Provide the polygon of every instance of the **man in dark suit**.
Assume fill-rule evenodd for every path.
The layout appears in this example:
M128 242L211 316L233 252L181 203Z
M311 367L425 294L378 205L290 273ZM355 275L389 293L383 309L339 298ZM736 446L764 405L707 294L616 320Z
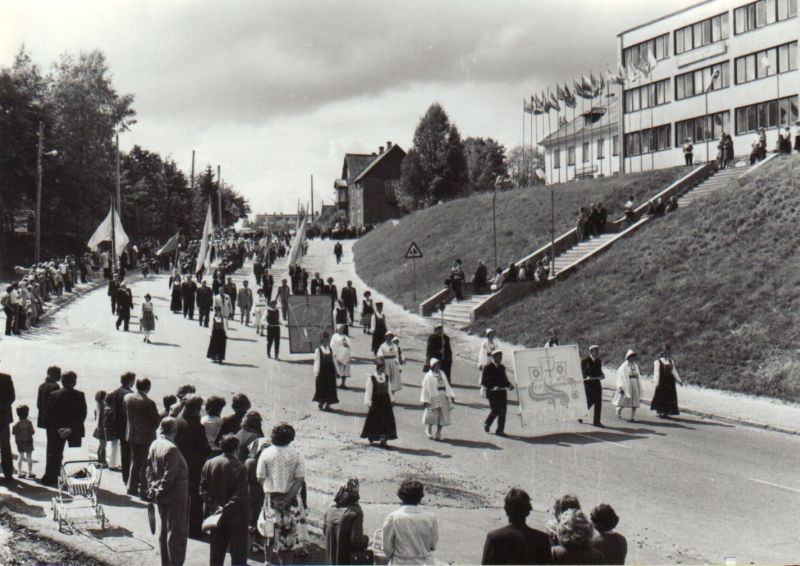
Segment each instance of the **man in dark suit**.
M112 314L116 314L116 310L117 302L118 292L120 285L118 276L114 275L109 281L107 293L110 299L111 305L111 310Z
M436 357L440 362L441 371L444 371L449 383L452 384L452 377L451 373L452 367L452 353L449 336L445 335L442 323L434 326L434 332L428 337L426 352L426 360Z
M13 421L12 405L15 400L15 391L13 381L10 375L4 373L0 373L0 465L6 481L11 481L13 478L13 456L11 447L10 432L10 425Z
M132 293L124 281L120 283L120 287L117 292L117 314L116 329L119 330L120 324L124 322L124 330L125 332L129 331L129 327L131 312L133 305Z
M69 371L62 375L62 389L52 392L49 396L46 407L48 422L48 436L52 436L54 443L53 450L47 456L46 469L41 481L47 485L55 485L60 474L65 443L72 447L80 447L85 433L84 424L87 414L87 408L84 393L75 389L77 378L76 372Z
M193 321L196 294L198 290L197 285L192 279L191 273L189 274L181 284L181 293L183 309L183 314L184 318L188 318Z
M202 538L202 501L199 490L202 469L211 452L204 426L200 421L203 404L202 396L191 394L183 398L183 407L180 415L176 419L177 432L174 441L186 461L188 470L189 500L189 537L194 538Z
M52 366L47 369L47 375L45 380L39 387L37 397L37 409L38 413L37 420L37 427L46 431L46 455L49 455L55 444L55 439L51 437L50 430L48 426L49 421L47 417L47 401L52 393L60 389L61 369L57 366Z
M505 367L502 363L502 353L499 349L491 352L492 362L483 367L481 385L490 404L490 413L484 424L484 430L488 433L496 417L498 422L496 432L497 436L505 436L504 429L507 410L507 391L514 389L507 377Z
M581 361L581 365L588 408L591 409L594 407L593 418L593 425L597 427L603 427L601 421L602 399L602 386L601 381L604 377L602 366L602 362L599 356L599 348L596 344L589 347L589 356L585 358Z
M203 280L200 287L197 290L196 296L197 306L199 310L199 325L207 328L209 324L210 312L213 305L213 296L212 289L207 286L207 282Z
M486 538L482 560L483 565L543 565L551 563L551 547L548 535L540 531L527 526L526 519L532 509L530 498L526 492L520 489L514 488L507 493L504 503L504 508L509 520L509 525L490 532Z
M246 466L235 456L240 444L236 436L225 436L220 443L222 454L206 462L202 468L199 491L204 503L204 517L208 516L221 509L221 515L217 528L211 531L210 550L210 565L223 565L228 548L230 548L231 564L245 564L247 560L248 543L249 493Z
M346 286L341 291L340 297L344 304L344 305L348 312L349 317L349 321L351 325L355 323L354 312L355 308L358 302L358 297L356 289L352 286L352 281L347 281Z
M237 288L231 277L227 277L227 282L223 286L223 292L228 295L231 301L231 310L229 314L229 320L234 320L234 314L237 298Z
M126 416L126 438L131 448L131 463L127 493L133 496L144 495L146 485L144 471L150 444L155 440L157 427L160 421L160 416L155 402L148 397L152 382L147 378L141 378L136 381L136 392L128 395L124 398L124 408Z
M129 445L126 436L127 421L124 406L124 397L132 393L135 380L135 373L127 372L120 376L121 386L107 395L103 426L106 439L111 442L111 458L109 464L112 468L117 465L115 456L117 451L114 446L118 444L121 461L121 470L123 483L127 486L129 474L131 454Z
M269 301L271 297L274 286L274 278L270 272L266 272L262 277L262 287L264 291L265 298Z

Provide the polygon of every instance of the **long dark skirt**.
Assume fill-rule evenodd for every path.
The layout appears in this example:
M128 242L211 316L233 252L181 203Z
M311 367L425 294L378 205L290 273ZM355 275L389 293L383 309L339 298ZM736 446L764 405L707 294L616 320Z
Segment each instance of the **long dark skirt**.
M375 327L373 330L372 338L371 347L373 354L377 354L377 351L382 343L385 341L385 336L387 329L386 325L384 321L376 321Z
M221 361L225 360L227 336L223 332L214 331L211 337L207 352L207 358L217 361Z
M663 375L659 378L659 383L656 387L650 407L654 411L660 414L673 415L680 415L677 396L675 377L671 374Z
M339 403L337 392L337 386L335 370L331 371L323 365L321 369L320 374L316 379L315 394L313 398L314 402L330 404Z
M384 436L386 440L393 440L397 439L396 426L390 399L388 393L373 395L372 404L369 409L364 426L362 431L361 438L366 438L371 442L381 440Z
M172 292L170 309L174 312L178 312L182 311L182 300L180 291L180 287L173 286Z

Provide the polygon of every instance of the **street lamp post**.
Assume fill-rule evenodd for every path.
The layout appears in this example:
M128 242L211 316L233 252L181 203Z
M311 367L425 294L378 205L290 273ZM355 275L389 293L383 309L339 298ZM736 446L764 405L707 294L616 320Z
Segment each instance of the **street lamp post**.
M494 186L492 201L492 209L493 231L494 262L494 269L496 273L498 266L497 239L496 234L496 201L498 184L501 182L501 177L497 177Z
M38 136L37 163L37 181L35 219L35 263L40 263L41 247L41 212L42 190L42 183L43 169L42 160L43 156L55 156L59 153L55 150L44 153L43 148L43 123L39 121Z

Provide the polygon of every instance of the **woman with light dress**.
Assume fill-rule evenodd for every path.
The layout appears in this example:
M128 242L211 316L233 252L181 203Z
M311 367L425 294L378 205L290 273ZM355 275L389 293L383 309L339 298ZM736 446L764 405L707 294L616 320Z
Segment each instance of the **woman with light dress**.
M330 342L330 346L333 356L337 378L342 380L340 387L346 389L346 380L350 375L351 351L351 345L348 337L346 333L347 325L339 325Z
M377 348L377 356L382 357L385 362L385 372L390 381L390 386L393 394L402 389L402 379L398 347L394 342L395 335L391 331L387 331L385 335L385 341Z
M616 413L619 418L622 418L621 413L623 408L631 408L631 416L630 421L635 422L636 409L640 406L641 391L639 379L640 375L640 371L636 360L637 354L632 350L628 350L625 357L625 361L619 367L617 373L617 389L613 398L613 403L616 407Z
M683 383L675 367L675 363L671 356L670 345L664 345L658 359L654 362L653 379L656 385L655 391L650 405L651 409L656 412L659 418L665 418L680 415L676 388L676 383L682 386Z
M263 289L259 288L257 292L257 297L253 312L254 318L254 324L256 331L259 336L262 336L267 325L266 318L266 312L268 307L268 303L265 297Z
M144 296L145 301L141 304L140 321L140 328L144 335L143 341L146 343L151 343L150 336L155 330L155 321L157 318L154 314L154 306L151 301L152 297L149 293Z
M450 414L455 402L455 396L448 382L447 377L440 367L440 361L436 358L431 358L429 362L430 369L424 377L421 386L421 394L420 401L424 406L423 423L426 427L426 434L429 439L440 440L442 428L451 424Z

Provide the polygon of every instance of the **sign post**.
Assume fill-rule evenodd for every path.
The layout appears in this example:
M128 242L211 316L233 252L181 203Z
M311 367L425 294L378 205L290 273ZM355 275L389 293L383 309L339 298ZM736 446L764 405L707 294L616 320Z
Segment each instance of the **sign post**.
M412 266L413 288L413 300L416 305L417 300L417 296L415 264L415 259L424 257L419 247L413 240L405 255L405 259L412 259Z

